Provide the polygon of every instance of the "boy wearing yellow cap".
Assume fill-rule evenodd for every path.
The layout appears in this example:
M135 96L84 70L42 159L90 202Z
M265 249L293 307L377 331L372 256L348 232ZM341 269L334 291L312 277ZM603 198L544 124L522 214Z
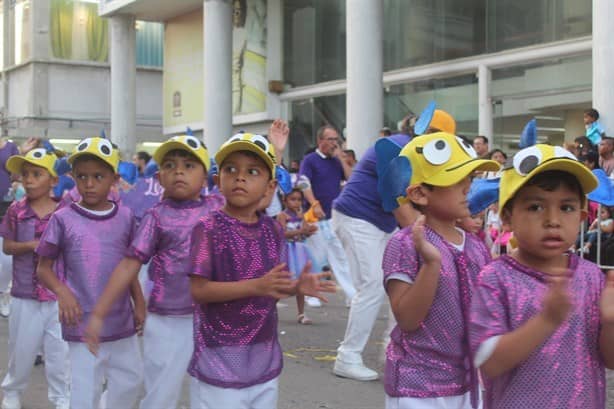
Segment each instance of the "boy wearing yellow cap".
M207 182L207 173L210 167L209 153L201 141L191 135L175 136L166 141L154 152L153 157L160 169L157 176L164 190L164 199L145 213L134 238L128 248L124 258L114 271L112 277L95 307L86 331L90 350L98 350L103 321L109 313L114 302L129 286L136 277L142 265L149 263L148 273L153 286L148 303L148 315L143 337L145 396L140 404L140 408L177 408L180 396L182 384L193 351L193 303L191 298L189 276L191 263L189 257L191 233L193 228L201 218L223 205L223 198L218 195L202 195L201 191Z
M502 173L499 198L501 219L510 224L518 247L510 254L504 255L483 269L476 287L471 310L470 339L476 366L482 370L486 390L484 408L605 408L605 383L604 366L614 368L614 276L611 272L606 279L598 266L567 251L576 239L581 221L586 217L586 195L598 185L595 176L571 154L562 148L545 145L536 145L519 151Z
M90 353L84 341L84 329L96 303L110 277L113 270L122 259L133 238L136 226L132 211L108 199L109 191L118 179L119 151L107 139L97 137L85 139L79 143L68 160L81 197L80 201L71 203L53 214L35 250L39 257L38 277L58 298L62 335L69 345L71 372L71 385L70 408L98 408L104 381L107 382L107 406L115 408L132 408L140 392L142 376L142 363L136 332L144 314L144 299L137 279L133 281L130 294L126 290L112 306L112 312L104 322L104 329L101 334L102 345L95 356ZM54 269L54 262L62 258L62 268ZM131 294L134 301L134 309L130 298Z
M479 238L456 227L456 219L469 216L467 198L472 172L498 169L499 165L492 161L479 159L472 147L463 140L451 134L439 132L413 138L390 164L394 169L389 173L399 180L410 180L406 190L407 199L423 213L414 224L395 233L387 245L383 259L384 283L397 324L393 330L387 350L385 374L386 408L468 408L477 406L477 373L470 364L470 352L468 348L468 316L472 286L481 268L490 261L489 251Z
M69 399L68 374L66 363L68 356L68 347L61 337L61 329L58 317L58 305L55 295L40 284L36 276L36 267L38 258L34 251L43 232L51 216L57 209L58 203L52 199L51 192L57 181L54 165L57 159L56 155L41 148L32 150L23 156L11 156L5 165L13 175L20 175L27 195L22 199L11 204L0 226L0 235L4 238L3 251L13 257L11 314L9 318L9 361L7 373L2 383L3 394L2 409L21 408L21 396L28 384L36 355L42 347L46 361L45 370L48 383L48 398L55 407L68 408Z

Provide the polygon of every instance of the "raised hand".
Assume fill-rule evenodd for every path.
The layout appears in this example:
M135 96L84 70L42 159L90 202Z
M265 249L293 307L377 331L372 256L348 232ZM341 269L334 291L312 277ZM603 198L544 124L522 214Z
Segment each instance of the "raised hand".
M286 298L292 294L296 287L296 281L291 279L291 274L287 270L285 263L280 263L263 276L259 278L257 283L259 291L257 292L262 296L267 296L279 299Z
M600 302L601 318L602 324L614 324L614 270L608 270L605 285L602 294Z
M332 276L330 272L311 273L311 262L307 262L303 268L297 284L297 293L304 295L315 297L325 302L329 301L321 294L322 292L329 293L336 293L336 284L332 281L328 281Z
M437 248L425 238L425 215L420 215L412 227L412 235L415 247L417 251L422 257L425 264L441 263L441 254Z
M268 137L275 149L276 156L278 157L278 161L280 161L287 144L289 135L289 128L286 122L281 119L276 119L271 125L269 132Z
M568 283L569 279L565 276L549 276L548 281L549 288L543 300L543 310L542 312L547 321L557 327L563 322L565 321L572 307L572 303L568 288Z

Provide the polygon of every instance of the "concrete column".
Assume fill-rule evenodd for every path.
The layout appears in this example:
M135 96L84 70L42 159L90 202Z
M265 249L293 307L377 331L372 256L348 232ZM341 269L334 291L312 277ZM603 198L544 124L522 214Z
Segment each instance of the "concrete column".
M203 9L204 61L204 111L203 138L210 152L214 153L232 134L232 3L228 0L205 0Z
M347 123L348 147L354 150L359 158L376 140L383 123L383 3L379 0L346 0L347 58Z
M136 147L136 42L135 19L132 15L117 15L110 18L109 22L110 32L111 94L111 140L120 147L123 159L131 159Z
M478 133L487 137L489 141L490 147L494 147L493 134L493 111L492 102L490 94L491 84L491 70L485 65L481 64L478 68L478 99L479 111L478 116L479 120L478 127Z
M592 89L593 107L600 112L600 121L604 128L607 135L614 135L614 87L611 86L614 82L614 72L612 68L614 65L614 43L612 40L612 32L611 25L614 20L614 3L610 0L593 0L592 66L593 68Z

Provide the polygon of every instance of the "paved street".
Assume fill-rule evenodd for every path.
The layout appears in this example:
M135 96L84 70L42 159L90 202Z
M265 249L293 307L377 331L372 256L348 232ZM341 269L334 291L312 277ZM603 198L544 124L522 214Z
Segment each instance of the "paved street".
M295 322L296 308L294 299L284 300L279 307L280 321L279 325L280 339L285 352L284 361L285 366L281 378L279 409L373 409L382 408L384 396L383 387L380 381L361 383L336 377L331 372L336 347L343 336L348 310L344 305L342 294L332 295L330 304L317 309L307 307L308 315L315 321L313 326L300 326ZM43 372L43 367L35 367L32 382L23 400L24 409L43 409L51 407L46 399L46 384ZM387 324L387 309L382 308L374 333L367 347L365 358L367 365L382 370L382 365L379 360L382 346L380 338ZM0 319L0 367L4 376L7 361L8 323L6 319ZM608 408L614 408L614 373L609 373L609 403ZM188 385L189 377L186 375L181 404L183 408L189 408Z

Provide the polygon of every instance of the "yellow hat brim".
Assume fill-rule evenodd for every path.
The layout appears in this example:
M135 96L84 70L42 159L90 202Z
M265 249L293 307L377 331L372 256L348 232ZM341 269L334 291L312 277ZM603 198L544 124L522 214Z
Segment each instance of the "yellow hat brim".
M79 157L89 155L97 158L108 164L113 169L116 174L118 170L119 160L115 161L110 157L107 157L100 155L88 150L84 150L86 151L77 152L70 155L67 160L70 165L72 166L75 160Z
M497 161L482 159L472 159L467 161L445 169L443 169L439 172L426 180L420 182L435 186L444 187L451 186L461 181L476 171L497 171L500 169L500 165Z
M580 162L569 158L561 158L560 157L547 160L535 168L525 176L521 176L515 173L515 169L505 170L501 180L499 200L499 211L500 213L509 201L529 180L538 174L548 171L561 171L569 173L576 177L585 195L597 188L598 184L598 180L590 170ZM506 177L505 172L514 172L513 176ZM513 179L508 182L512 177Z
M214 158L219 168L225 159L232 153L242 151L248 151L253 153L263 159L271 172L272 178L275 178L275 163L271 157L263 150L261 149L252 142L245 140L238 140L223 146L216 154Z
M170 152L174 150L180 150L188 152L193 155L202 163L205 168L205 171L209 172L210 166L210 158L202 158L198 153L198 152L188 146L184 143L179 141L173 140L169 140L160 145L152 155L155 162L160 166L161 166L165 156Z
M51 167L46 166L39 160L35 160L22 156L11 156L7 161L5 166L8 171L12 174L20 174L24 163L29 163L35 166L40 167L48 171L53 177L57 177L57 173L53 167L54 161Z

